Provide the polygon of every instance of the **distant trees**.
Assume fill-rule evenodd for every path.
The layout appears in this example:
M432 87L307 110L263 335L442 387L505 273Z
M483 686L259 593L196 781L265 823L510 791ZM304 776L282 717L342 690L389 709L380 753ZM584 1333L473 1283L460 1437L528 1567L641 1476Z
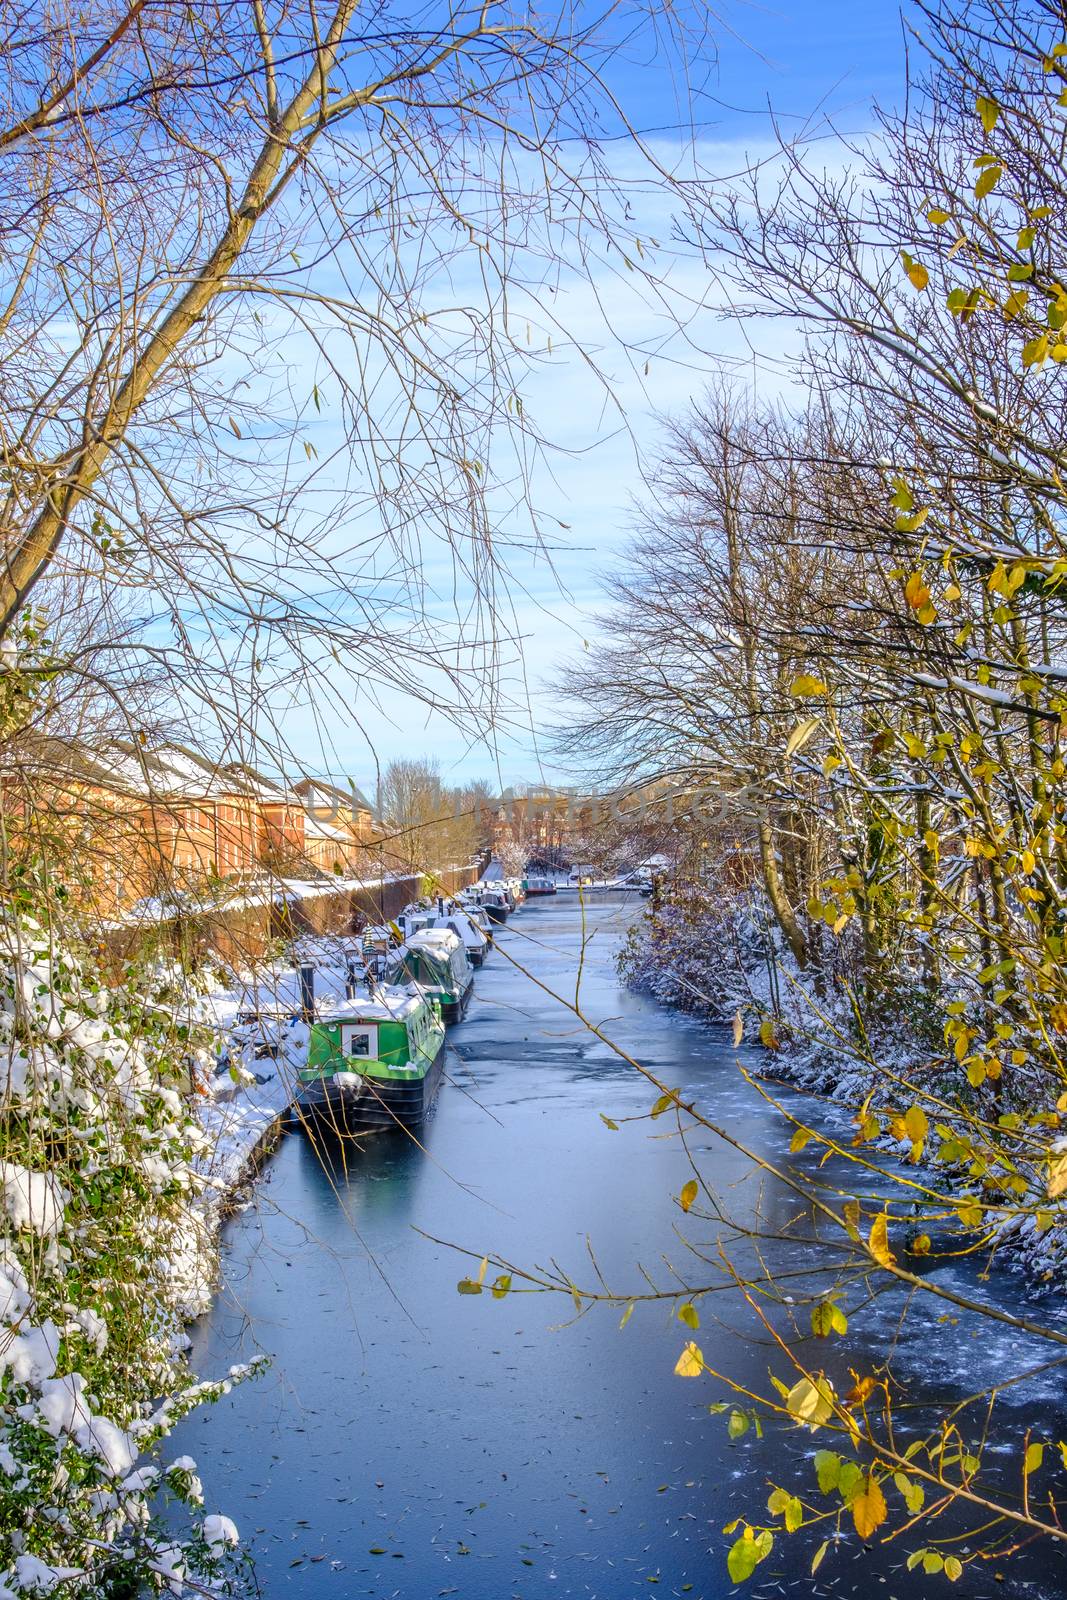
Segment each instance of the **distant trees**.
M413 873L466 864L489 840L487 785L479 782L466 786L448 787L443 783L438 762L427 758L396 759L385 768L379 787L378 806L386 826L386 851L389 858Z

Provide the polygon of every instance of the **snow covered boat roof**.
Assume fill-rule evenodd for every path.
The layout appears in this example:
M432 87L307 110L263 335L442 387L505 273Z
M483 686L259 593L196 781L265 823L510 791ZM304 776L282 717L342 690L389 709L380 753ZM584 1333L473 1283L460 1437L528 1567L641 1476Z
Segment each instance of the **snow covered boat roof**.
M378 988L375 996L356 997L330 1007L316 1016L316 1022L329 1024L342 1021L403 1021L428 1002L420 991L394 985L385 985Z
M447 949L460 948L464 945L460 934L450 927L436 927L423 929L411 935L406 942L409 946L417 947L424 945Z

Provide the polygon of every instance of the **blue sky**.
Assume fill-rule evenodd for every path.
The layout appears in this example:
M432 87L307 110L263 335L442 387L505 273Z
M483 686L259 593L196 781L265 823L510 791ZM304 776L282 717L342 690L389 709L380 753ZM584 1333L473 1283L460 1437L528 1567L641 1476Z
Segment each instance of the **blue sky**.
M553 766L545 734L556 713L552 684L596 635L603 579L625 549L634 500L642 495L642 463L656 452L659 414L682 411L718 366L743 372L759 388L787 385L788 350L776 325L773 359L754 361L740 333L713 302L701 308L686 344L663 335L663 314L632 287L613 278L590 286L571 274L554 306L577 339L594 351L607 383L592 380L584 363L563 347L532 374L523 394L558 447L534 473L533 500L558 531L552 563L521 552L513 557L509 596L518 640L502 649L501 707L491 739L481 742L397 690L359 695L329 716L329 750L323 748L321 722L295 706L283 716L283 736L304 770L373 787L375 765L396 756L436 754L449 782L484 775L502 783L567 778ZM870 128L872 100L896 104L901 94L904 45L899 9L885 0L806 0L786 6L729 3L716 24L717 59L701 63L704 87L698 155L706 172L728 174L769 144L772 112L784 134L795 134L829 114L845 133ZM675 118L672 83L656 66L631 59L616 64L611 84L632 119L670 159ZM709 295L706 274L698 262L672 253L662 263L667 283L691 303ZM636 204L647 209L647 233L669 238L670 204L645 188ZM626 355L625 342L659 350L646 373Z

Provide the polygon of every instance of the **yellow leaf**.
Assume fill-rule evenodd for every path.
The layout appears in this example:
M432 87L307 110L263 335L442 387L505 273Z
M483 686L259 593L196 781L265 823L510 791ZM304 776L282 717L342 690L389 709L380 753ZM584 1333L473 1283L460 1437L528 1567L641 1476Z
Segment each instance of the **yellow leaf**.
M826 1553L829 1546L829 1540L824 1540L820 1545L815 1554L812 1561L810 1571L814 1575L822 1561Z
M1048 357L1050 345L1048 334L1042 334L1030 340L1023 346L1022 355L1022 365L1027 369L1032 366L1041 366Z
M974 186L975 197L980 200L989 194L996 185L1003 174L1003 168L999 165L994 163L984 167Z
M785 749L785 756L787 760L803 747L821 723L817 717L808 719L798 724L793 730L788 739ZM794 684L793 693L797 692Z
M846 1395L846 1404L850 1406L860 1405L867 1399L877 1386L874 1378L868 1375L858 1379Z
M869 1539L877 1529L886 1520L887 1508L884 1494L878 1482L871 1476L865 1480L861 1492L854 1497L851 1503L851 1509L856 1530L862 1540Z
M943 1570L946 1577L953 1582L957 1581L963 1572L963 1567L959 1559L953 1556L950 1556L945 1559Z
M1057 1198L1067 1190L1067 1154L1062 1154L1051 1163L1047 1191L1050 1198Z
M735 1015L733 1022L733 1047L737 1047L742 1043L744 1027L742 1015L739 1010Z
M891 1267L895 1262L895 1257L890 1249L888 1241L888 1219L885 1212L875 1219L868 1237L868 1247L873 1257L884 1266Z
M796 1153L804 1149L812 1137L811 1131L804 1127L797 1127L790 1140L789 1149L791 1153Z
M674 1369L675 1375L688 1378L699 1376L704 1369L704 1360L701 1350L694 1342L690 1341L686 1345Z
M924 608L930 601L930 589L924 584L923 575L919 572L913 572L905 584L904 593L906 601L913 610L918 611Z
M690 1302L686 1302L678 1308L677 1317L684 1325L695 1331L700 1326L699 1315L694 1305Z
M826 684L814 676L802 674L794 679L790 686L790 694L799 698L813 698L829 693Z
M785 1400L787 1411L799 1422L814 1428L827 1422L833 1414L834 1389L832 1383L821 1375L814 1381L806 1377L802 1378L788 1391Z
M760 1042L768 1049L775 1050L779 1047L775 1033L773 1021L768 1018L761 1022L759 1032Z
M698 1194L698 1182L692 1178L683 1185L679 1198L681 1209L685 1212L689 1211Z
M926 214L928 221L935 226L941 226L950 220L950 213L940 208L931 208Z
M1000 115L1000 108L997 102L989 97L979 95L976 99L976 110L981 120L984 131L988 134L993 130Z
M926 1114L918 1105L912 1105L905 1114L904 1121L907 1136L914 1142L922 1142L927 1136L929 1124Z

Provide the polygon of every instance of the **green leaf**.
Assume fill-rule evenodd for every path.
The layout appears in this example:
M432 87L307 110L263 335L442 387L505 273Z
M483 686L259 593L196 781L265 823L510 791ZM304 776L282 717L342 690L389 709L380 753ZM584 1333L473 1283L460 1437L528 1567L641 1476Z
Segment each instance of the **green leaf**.
M736 1583L742 1583L750 1577L757 1566L769 1553L773 1543L773 1536L769 1530L763 1530L756 1536L751 1528L746 1528L741 1538L737 1540L728 1553L727 1566L730 1578Z
M767 1502L770 1514L784 1517L786 1530L791 1533L796 1531L803 1523L803 1506L798 1498L782 1488L774 1488Z
M811 1324L813 1333L818 1337L825 1338L831 1333L844 1334L847 1330L847 1319L837 1304L829 1300L825 1300L811 1307Z
M679 1307L677 1313L678 1320L692 1330L698 1329L700 1325L699 1315L695 1306L690 1302L686 1302Z
M730 1439L738 1439L746 1434L750 1425L749 1417L735 1408L731 1413L728 1422L728 1435Z
M467 1277L460 1280L457 1285L457 1289L460 1294L471 1295L482 1294L482 1284Z
M838 1487L842 1463L841 1457L833 1451L820 1450L815 1453L814 1462L820 1491L825 1494L830 1493Z

